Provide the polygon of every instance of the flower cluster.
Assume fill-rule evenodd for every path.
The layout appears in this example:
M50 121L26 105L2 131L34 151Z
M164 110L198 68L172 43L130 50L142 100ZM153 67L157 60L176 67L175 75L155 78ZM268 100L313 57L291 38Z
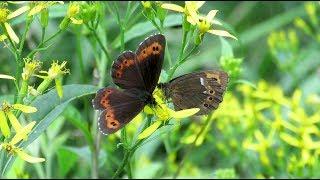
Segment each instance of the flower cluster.
M12 155L16 155L26 161L32 163L42 162L46 159L33 157L24 152L22 149L16 146L19 142L23 140L27 140L29 134L36 123L35 121L30 122L28 125L24 126L19 122L17 118L14 114L13 111L15 110L19 110L25 113L33 113L37 111L38 110L34 107L28 106L20 104L15 104L11 105L6 102L4 102L0 110L0 129L5 138L6 138L5 141L0 144L0 148L5 150L7 153ZM7 119L9 119L10 123L13 128L15 132L15 134L8 143L8 141L7 141L11 136L11 132L9 126L7 122Z
M175 111L169 108L166 104L164 100L164 96L162 91L160 89L156 89L153 94L153 98L154 97L157 104L157 106L155 107L145 106L144 111L146 114L150 114L154 115L157 119L154 123L143 131L138 137L139 139L143 139L148 137L155 131L159 128L161 124L173 118L174 119L176 120L188 117L193 115L197 113L200 109L198 108L194 108L177 111Z
M222 30L218 30L210 28L215 24L218 25L222 25L220 22L214 19L218 11L219 10L211 10L206 16L200 15L198 11L200 7L204 5L205 1L186 1L184 7L178 6L180 5L166 3L161 6L162 8L175 11L178 12L183 13L185 18L184 19L192 25L197 27L199 31L199 38L197 43L200 43L205 33L208 33L219 36L230 37L237 40L237 38L229 33L229 32Z

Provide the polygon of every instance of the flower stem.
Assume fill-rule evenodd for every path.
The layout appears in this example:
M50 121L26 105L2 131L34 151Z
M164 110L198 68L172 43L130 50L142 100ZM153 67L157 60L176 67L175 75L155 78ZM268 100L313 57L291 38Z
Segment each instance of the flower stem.
M169 73L167 80L168 81L170 80L178 67L186 61L188 57L190 57L193 52L197 49L199 45L195 45L189 53L183 58L177 62L175 64L170 70Z
M62 32L64 31L60 29L58 31L46 40L40 43L37 47L38 48L36 48L27 55L28 59L29 58L35 54L37 52L41 51L45 44L52 40L53 39L57 36Z
M180 162L180 163L177 170L173 176L173 179L176 179L184 165L184 163L186 159L186 158L190 156L190 154L195 146L196 143L198 139L208 125L212 120L212 114L214 113L210 113L207 118L205 122L196 136L195 140L193 142L189 147L187 151Z
M124 155L124 158L120 166L115 173L112 178L113 179L117 178L123 170L126 164L127 164L130 157L131 152L130 151L126 151Z

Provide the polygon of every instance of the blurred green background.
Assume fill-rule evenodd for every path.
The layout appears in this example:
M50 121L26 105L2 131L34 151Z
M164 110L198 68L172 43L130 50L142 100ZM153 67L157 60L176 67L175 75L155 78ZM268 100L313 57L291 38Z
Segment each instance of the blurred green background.
M239 41L206 34L199 50L177 69L175 76L206 69L223 69L232 74L228 89L220 106L213 114L212 119L188 155L179 177L194 178L289 178L300 177L313 178L320 177L320 137L319 123L320 119L320 65L320 2L206 2L199 11L204 14L213 9L220 10L215 17L223 23L223 27L238 38ZM28 164L17 158L6 177L59 178L83 178L90 177L92 172L92 153L85 137L85 131L79 128L82 124L91 127L93 122L93 110L90 103L94 94L72 102L39 139L28 147L30 154L41 154L47 161L40 164ZM206 118L196 116L181 120L181 124L173 126L168 132L155 134L153 138L138 149L131 160L132 178L169 178L176 172L180 161L189 149ZM101 51L97 44L93 42L93 36L84 25L72 25L68 30L57 37L52 45L36 57L43 62L43 67L49 67L53 60L67 60L71 74L64 76L64 84L86 84L97 85L98 81L95 51ZM120 134L101 137L100 153L98 159L99 169L99 177L111 178L123 159L123 148L117 146ZM157 31L142 14L143 7L140 2L133 2L137 7L128 24L125 34L125 49L134 51L142 40ZM107 8L98 28L98 34L109 49L113 61L121 52L119 45L119 27L115 17L111 15ZM175 60L179 53L182 35L181 24L181 15L168 10L167 23L171 25L165 28L164 34L167 40L172 59ZM55 32L68 7L68 3L50 7L50 18L47 33L51 34ZM0 73L14 75L16 65L13 56L6 48L0 48ZM41 37L41 29L38 23L33 23L26 41L26 53L35 48ZM0 80L0 96L5 99L14 93L14 84L9 81ZM18 35L23 33L25 16L14 19L11 24ZM140 114L127 128L128 134L133 135L143 120L144 115ZM125 13L128 2L116 2L121 12ZM106 71L106 80L103 85L107 86L111 84L110 73ZM166 58L163 70L168 70L169 66ZM183 6L184 2L171 2ZM34 80L33 84L36 86L41 82ZM123 177L128 177L124 171Z

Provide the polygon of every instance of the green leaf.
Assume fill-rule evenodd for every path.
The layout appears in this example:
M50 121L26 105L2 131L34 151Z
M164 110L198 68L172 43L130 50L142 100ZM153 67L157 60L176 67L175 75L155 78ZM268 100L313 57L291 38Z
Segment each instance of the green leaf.
M91 167L91 161L92 163L91 157L92 159L92 153L87 145L83 147L66 147L68 150L72 152L77 154L84 162L88 162L88 163ZM102 150L104 149L100 149L98 158L99 160L99 167L102 167L105 163L107 159L107 155L105 151Z
M74 126L78 129L83 133L86 140L90 146L91 147L95 146L94 145L94 141L89 129L89 126L86 120L82 118L82 117L81 113L73 106L72 105L68 106L64 112L64 116L66 119L68 121Z
M91 85L86 85L75 84L71 85L67 85L63 86L63 90L65 93L64 97L61 100L58 96L56 90L52 90L47 93L36 98L36 100L30 105L38 109L38 111L30 116L30 119L38 122L30 134L27 140L21 143L19 147L23 148L27 146L40 136L47 128L63 111L72 100L88 95L96 93L99 88ZM8 160L3 162L7 162L2 170L2 175L4 175L7 168L11 166L12 163L15 158L14 156L10 156Z
M125 43L137 37L142 36L155 30L156 30L156 27L153 26L151 22L147 21L146 22L138 23L125 33L124 43L125 41ZM178 25L181 25L182 21L182 16L179 14L173 14L167 16L164 22L164 27L170 27ZM121 44L120 41L120 35L114 40L115 41L111 44L114 49L119 48Z
M58 150L57 157L59 166L59 176L61 177L65 177L67 174L76 163L78 159L78 155L75 153L64 147L62 147Z
M0 97L0 104L1 104L5 101L6 101L11 104L13 104L13 100L14 96L12 95L3 95L1 96Z
M234 57L233 52L232 46L228 43L229 42L224 39L225 38L220 37L221 45L222 45L221 50L221 57L233 58Z

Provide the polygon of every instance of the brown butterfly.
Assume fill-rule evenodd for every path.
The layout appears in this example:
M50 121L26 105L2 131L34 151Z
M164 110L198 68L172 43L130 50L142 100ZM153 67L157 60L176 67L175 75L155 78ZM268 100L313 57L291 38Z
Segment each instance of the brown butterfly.
M196 72L192 73L183 75L173 79L167 83L162 83L157 86L162 89L167 99L171 99L173 103L176 110L180 110L192 108L198 108L201 110L195 115L204 115L209 113L218 108L223 99L223 95L226 89L228 82L228 75L225 71L212 70L208 70L210 71Z
M141 43L135 53L131 51L123 52L114 62L112 66L111 74L114 83L124 90L120 90L115 88L108 87L101 89L96 93L96 97L92 101L93 107L96 109L101 111L99 118L99 129L104 134L110 134L116 132L129 122L148 104L155 104L152 94L157 85L163 62L166 41L164 35L159 34L148 37Z

